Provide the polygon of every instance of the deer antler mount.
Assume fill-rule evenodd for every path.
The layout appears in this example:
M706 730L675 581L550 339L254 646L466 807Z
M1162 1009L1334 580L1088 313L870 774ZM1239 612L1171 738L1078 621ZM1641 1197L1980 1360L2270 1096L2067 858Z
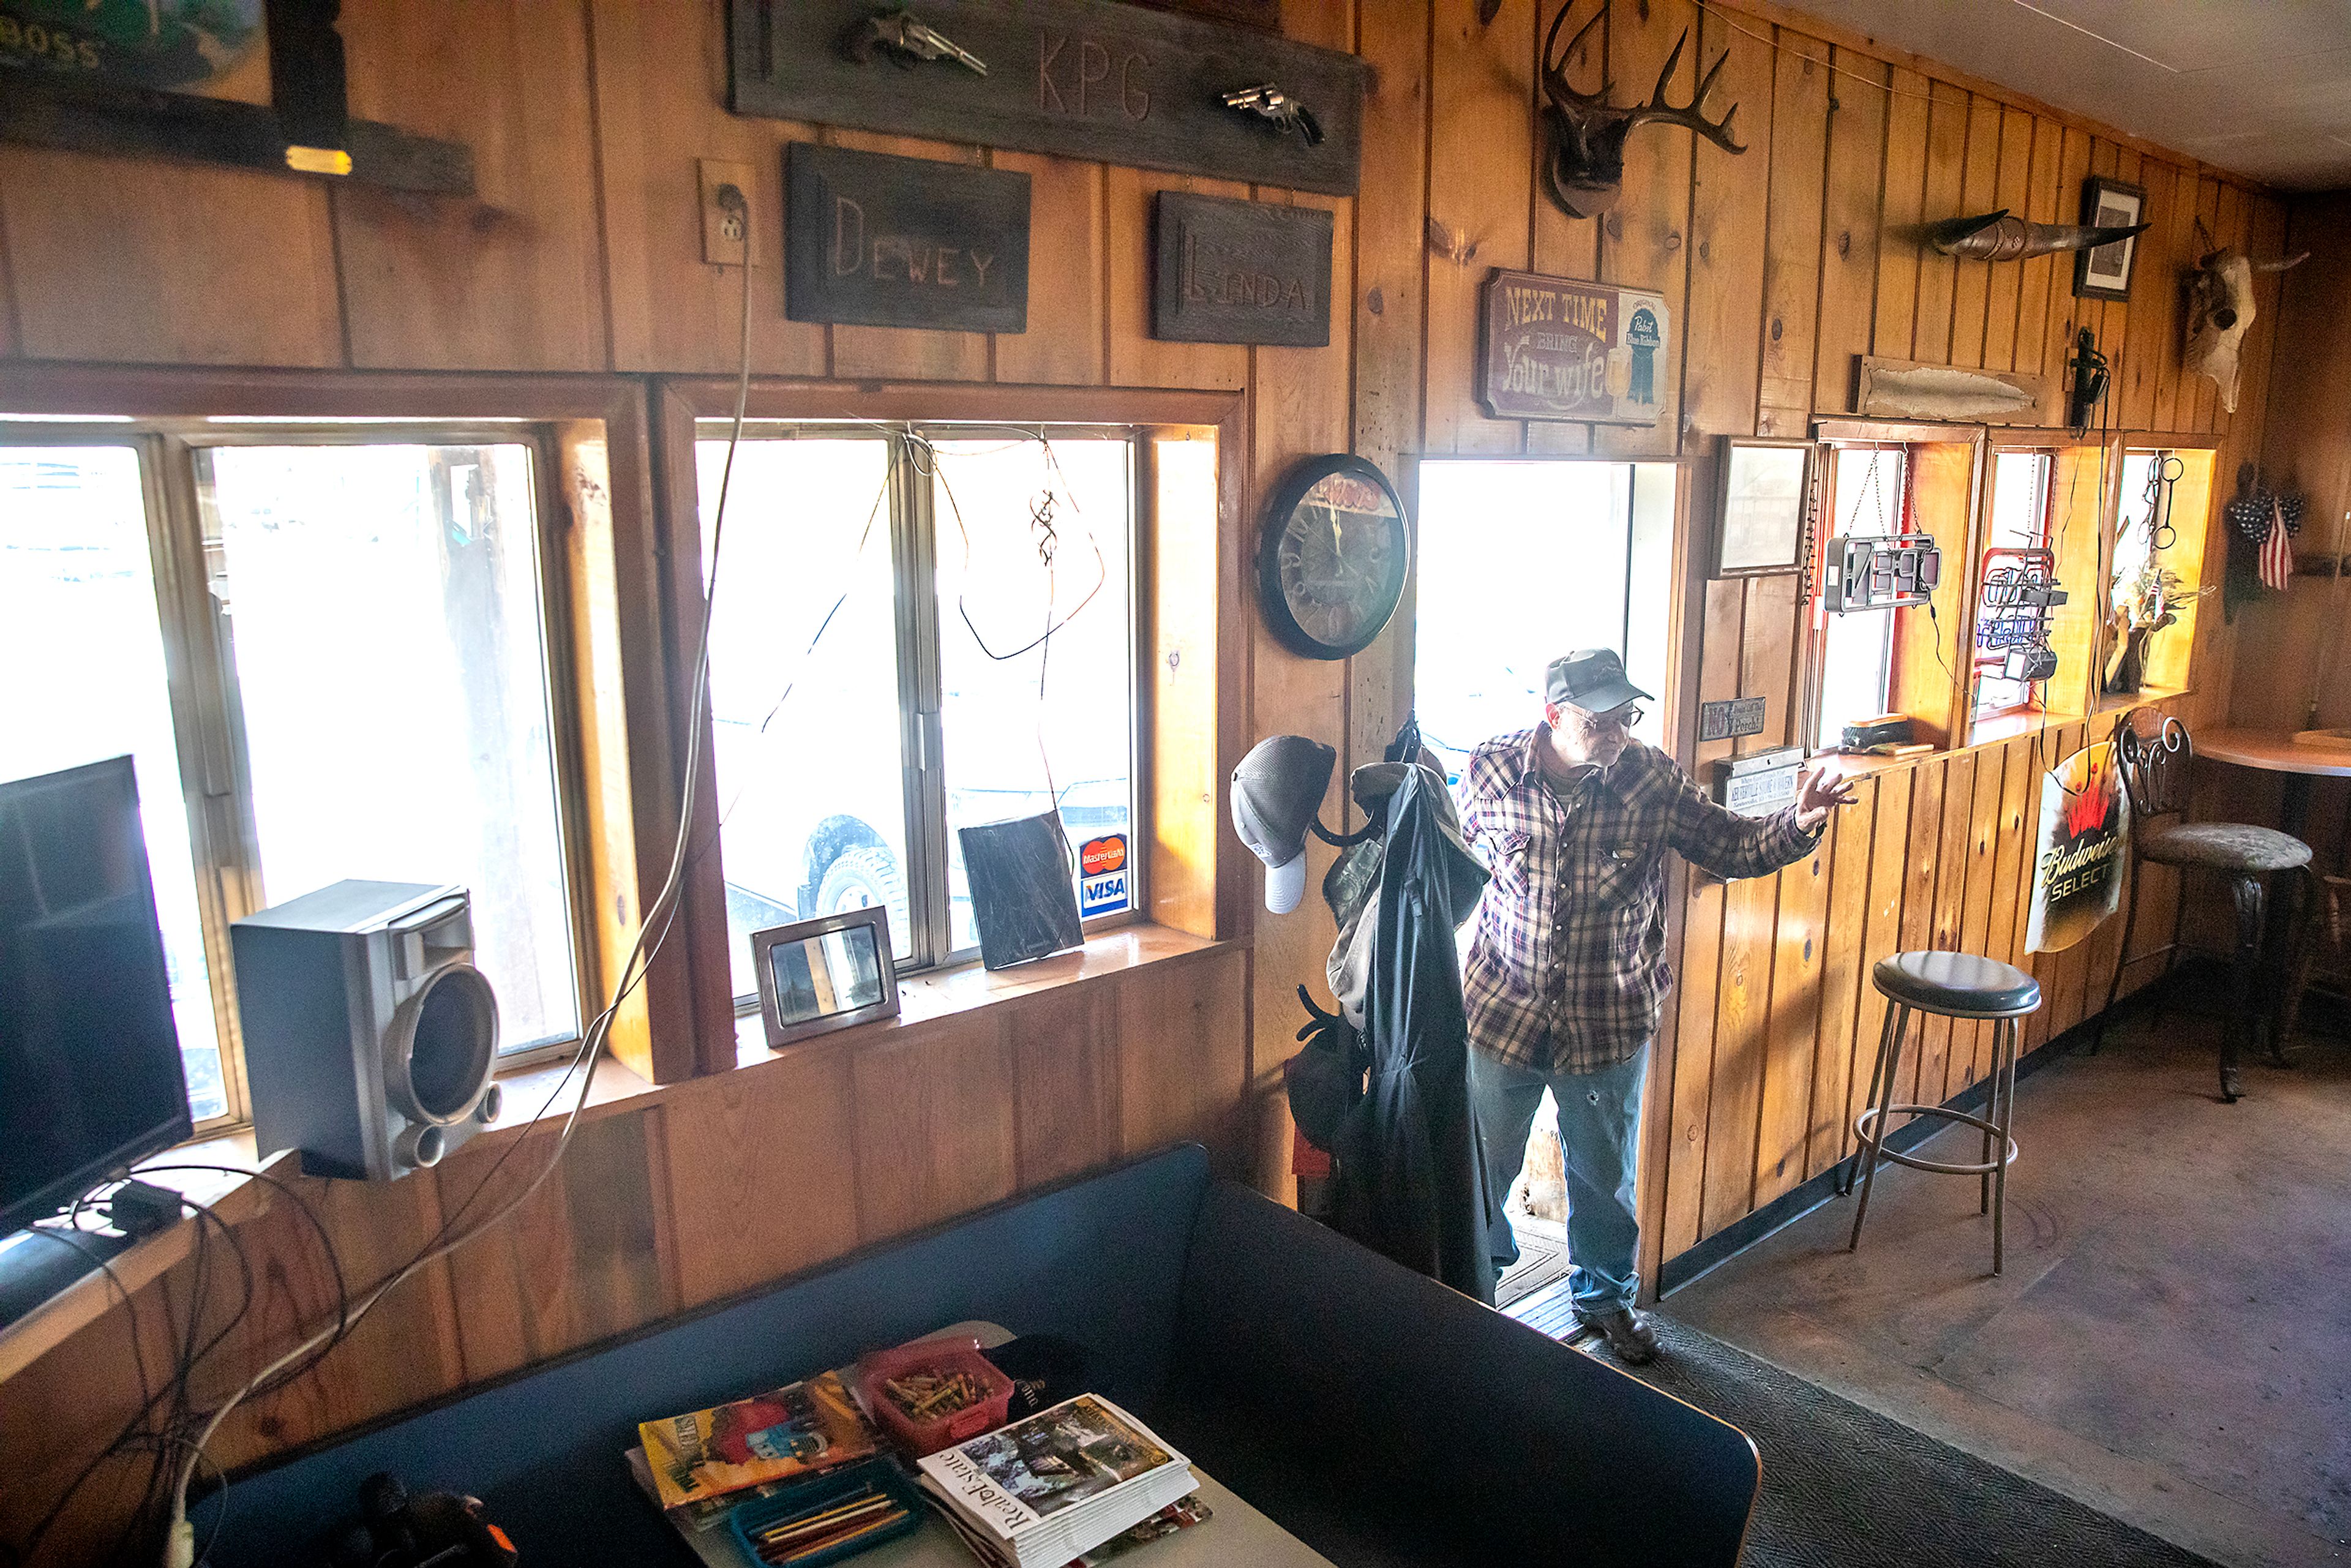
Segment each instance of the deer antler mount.
M1562 28L1577 0L1563 0L1545 37L1541 70L1549 143L1542 173L1552 199L1569 216L1593 217L1613 208L1622 191L1625 141L1635 128L1649 123L1680 125L1734 155L1747 151L1729 131L1738 105L1734 102L1718 121L1705 117L1705 103L1729 54L1727 49L1704 73L1689 103L1676 107L1666 102L1667 90L1689 37L1686 27L1667 59L1647 102L1625 109L1609 102L1612 85L1603 69L1600 89L1591 94L1577 90L1568 79L1568 67L1585 39L1609 12L1606 0L1569 40L1563 51L1557 47Z

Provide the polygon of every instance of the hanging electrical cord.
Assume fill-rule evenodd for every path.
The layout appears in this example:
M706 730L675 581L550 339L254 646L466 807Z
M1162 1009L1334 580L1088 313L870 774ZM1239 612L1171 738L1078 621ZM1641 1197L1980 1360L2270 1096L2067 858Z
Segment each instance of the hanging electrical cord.
M528 1131L515 1140L423 1249L375 1287L347 1316L299 1343L255 1374L213 1412L194 1438L187 1463L176 1470L163 1556L164 1568L194 1568L193 1530L186 1513L189 1487L209 1445L232 1409L323 1345L344 1337L392 1290L422 1270L494 1228L529 1199L557 1169L581 1119L617 1010L641 983L674 923L684 885L706 747L703 743L709 696L711 607L719 573L731 481L747 408L750 369L751 279L747 267L743 277L739 362L735 408L714 523L710 561L704 588L676 839L665 880L654 900L643 909L637 936L622 963L611 1000L591 1022L572 1061L559 1078L540 1113L542 1118L575 1071L580 1072L577 1095L543 1166L521 1189L469 1229L451 1235L455 1220L494 1181L507 1158L530 1138ZM738 191L732 204L744 204Z

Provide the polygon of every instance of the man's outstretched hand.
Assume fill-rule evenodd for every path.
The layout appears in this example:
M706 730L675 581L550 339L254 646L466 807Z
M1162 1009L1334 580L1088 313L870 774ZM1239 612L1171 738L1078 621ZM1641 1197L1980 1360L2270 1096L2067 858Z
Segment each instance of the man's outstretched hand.
M1808 831L1823 821L1832 809L1849 804L1854 798L1855 783L1825 765L1804 769L1798 777L1795 804L1797 824Z

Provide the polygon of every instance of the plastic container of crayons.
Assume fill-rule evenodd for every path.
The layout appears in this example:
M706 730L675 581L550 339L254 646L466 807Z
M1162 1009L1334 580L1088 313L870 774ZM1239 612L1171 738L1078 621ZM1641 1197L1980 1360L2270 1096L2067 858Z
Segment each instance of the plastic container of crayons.
M976 1338L922 1341L870 1355L858 1362L857 1372L865 1403L894 1443L911 1458L921 1458L1004 1425L1014 1385L982 1354Z
M812 1478L775 1495L741 1505L727 1517L730 1528L749 1563L809 1568L846 1559L919 1528L924 1506L903 1469L884 1456Z

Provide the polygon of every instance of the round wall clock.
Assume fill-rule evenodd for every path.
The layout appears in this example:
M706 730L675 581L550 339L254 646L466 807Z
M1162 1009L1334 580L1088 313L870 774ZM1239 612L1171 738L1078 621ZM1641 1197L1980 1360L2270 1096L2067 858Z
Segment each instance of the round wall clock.
M1307 657L1332 660L1347 657L1372 643L1399 605L1412 552L1403 503L1378 467L1356 456L1339 455L1308 460L1288 476L1277 491L1269 511L1259 551L1259 599L1270 629L1284 645Z

